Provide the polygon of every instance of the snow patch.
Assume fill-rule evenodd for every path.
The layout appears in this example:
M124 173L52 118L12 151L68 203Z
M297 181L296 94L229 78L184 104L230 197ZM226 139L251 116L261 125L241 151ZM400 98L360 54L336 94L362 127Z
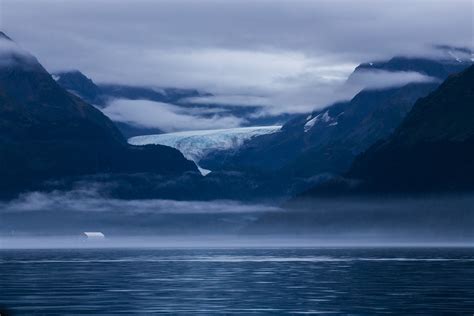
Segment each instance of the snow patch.
M244 142L254 137L262 135L274 133L280 130L282 126L258 126L256 127L233 128L227 129L203 130L179 132L154 135L147 135L132 137L127 141L133 145L144 145L155 144L169 146L178 150L188 159L194 161L203 175L209 174L212 171L199 167L198 162L207 155L215 151L221 150L236 149L244 144Z
M304 127L304 131L307 132L313 127L319 117L319 115L315 117L311 119L310 119L305 123Z
M338 124L336 120L329 115L329 111L326 111L326 112L318 114L313 118L312 119L310 115L307 119L307 121L304 126L304 132L307 132L315 126L315 124L319 123L320 122L329 123L328 126L334 126Z
M450 51L447 53L459 63L463 62L462 61L454 52Z
M325 122L327 122L331 121L331 118L327 110L322 116L321 120Z

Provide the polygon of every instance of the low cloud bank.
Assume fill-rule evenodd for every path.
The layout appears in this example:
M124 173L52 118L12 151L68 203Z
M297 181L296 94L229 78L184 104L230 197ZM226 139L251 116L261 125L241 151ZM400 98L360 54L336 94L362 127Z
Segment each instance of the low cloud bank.
M216 129L237 127L241 125L245 122L245 118L241 118L227 114L223 110L217 109L203 109L182 107L166 103L143 100L136 100L116 99L111 101L103 111L108 116L114 121L123 122L139 126L153 128L158 128L166 132L170 132L186 130L199 130L212 128Z
M182 201L159 199L123 200L103 197L97 193L97 189L78 189L67 192L59 191L48 193L34 192L22 195L18 199L0 204L0 247L2 238L20 238L30 236L80 236L86 231L99 231L112 238L127 236L159 236L172 235L176 236L201 235L236 234L251 222L257 220L262 214L270 212L281 212L281 208L262 204L248 204L235 201Z
M307 72L293 76L288 76L276 78L274 83L268 87L278 87L270 91L261 91L259 95L219 95L188 98L188 102L204 104L214 104L222 107L231 106L246 106L259 107L260 109L253 114L254 117L279 115L285 113L307 113L322 108L339 101L351 99L356 94L364 89L381 89L399 87L411 83L435 82L439 80L416 72L393 72L381 70L371 70L359 71L351 76L349 81L345 81L354 68L350 68L350 70L333 76Z
M145 213L166 214L214 214L237 213L257 213L282 211L278 207L260 204L247 204L235 201L222 200L212 201L181 201L161 199L131 200L124 200L102 197L94 190L79 189L67 192L59 191L55 191L50 193L36 192L32 192L21 196L17 199L12 201L0 204L0 214L15 212L28 212L35 211L40 212L54 210L60 210L66 212L76 211L85 212L110 212L111 214L120 214L124 213L135 214Z
M284 208L256 203L252 204L233 201L181 201L157 199L139 200L122 200L102 197L93 189L77 189L73 191L44 193L36 192L26 194L13 201L0 203L0 238L21 238L31 236L79 236L85 231L100 231L113 241L117 238L133 236L145 236L152 237L167 236L176 240L182 238L192 243L195 239L205 245L204 239L211 237L219 239L225 247L225 239L216 236L233 236L257 242L270 238L281 244L298 238L318 243L323 246L337 243L342 245L373 244L443 244L468 243L474 241L474 196L462 196L403 198L366 198L305 200Z
M385 88L398 87L411 83L417 83L438 82L439 79L421 74L421 73L410 71L397 72L393 72L381 70L364 70L354 73L351 77L351 84L362 88L369 89L381 89Z
M111 100L103 111L114 121L123 122L143 127L158 128L166 132L227 128L232 128L246 125L247 119L279 115L286 113L307 113L335 102L349 99L363 89L381 89L402 86L409 83L437 82L437 79L414 72L392 72L380 70L368 70L355 73L351 76L349 81L338 79L322 81L308 74L300 77L284 77L277 79L289 89L283 88L265 92L261 95L220 95L188 98L182 101L190 103L200 104L204 107L179 106L166 103L143 100L133 100L119 99ZM228 113L229 108L235 106L252 108L251 114L238 116ZM205 105L213 105L213 107L205 107Z

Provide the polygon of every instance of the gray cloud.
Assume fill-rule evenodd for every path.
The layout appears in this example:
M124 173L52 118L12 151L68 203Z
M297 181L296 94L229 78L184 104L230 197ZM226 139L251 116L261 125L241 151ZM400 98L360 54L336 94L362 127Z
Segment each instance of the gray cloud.
M262 204L250 204L227 200L205 201L182 201L158 199L124 200L104 197L101 193L101 185L87 182L87 186L69 191L37 192L26 193L16 199L9 202L0 202L0 235L3 242L6 235L15 239L30 235L39 236L76 236L76 240L85 231L102 231L106 237L116 241L121 236L152 236L163 235L185 236L189 234L196 236L229 233L236 233L249 224L268 212L282 212L280 208L274 206ZM64 239L59 238L53 243L60 242ZM25 243L31 246L31 239Z
M406 84L411 82L415 83L432 82L440 81L439 79L432 77L427 76L416 72L392 72L381 70L361 70L351 76L352 84L359 88L378 89L392 87L402 86Z
M145 100L137 100L115 99L108 103L107 107L102 111L114 121L124 122L139 126L157 128L167 132L187 130L197 130L213 128L228 128L240 126L245 120L228 114L219 109L212 109L186 108L180 107L170 104ZM210 112L215 114L209 116ZM206 114L206 116L201 115Z
M341 244L376 244L404 242L463 243L472 242L474 236L472 228L474 223L473 200L472 195L444 196L429 196L416 198L362 199L303 200L286 210L278 207L261 204L248 204L231 201L213 201L135 200L120 200L100 197L91 187L67 192L60 191L47 193L35 192L26 194L13 201L0 203L0 233L3 247L25 236L63 236L52 240L53 244L64 241L64 236L76 236L76 240L85 231L102 231L111 242L115 241L121 244L120 237L135 236L169 236L167 240L150 240L146 245L155 246L160 244L168 247L177 241L176 236L180 236L195 245L204 236L214 236L221 241L224 236L239 234L239 238L253 238L253 245L260 243L261 237L280 236L280 241L275 240L274 246L282 246L281 242L288 241L297 236L309 238L314 242L321 241L321 245L327 245L335 242ZM23 240L25 246L31 247L35 240ZM143 240L137 240L136 245L144 247ZM49 248L52 243L45 243ZM11 240L5 240L8 235ZM294 244L301 246L302 242ZM206 241L203 246L209 245Z
M438 79L415 72L392 72L381 70L361 70L351 76L350 82L336 79L325 83L320 82L310 74L304 74L298 77L280 78L280 81L287 85L287 89L277 90L265 96L233 95L223 95L188 98L189 102L208 104L215 104L223 106L261 106L262 108L250 116L257 117L287 113L305 113L315 108L322 107L328 104L343 100L348 99L363 89L379 89L402 86L408 83L436 82Z
M78 189L66 192L58 191L49 193L37 192L33 192L22 195L18 199L5 203L0 203L1 214L23 212L59 210L63 212L110 212L118 215L122 213L131 214L149 213L158 214L204 214L249 213L278 212L283 210L277 207L261 204L245 204L240 202L224 200L212 201L183 201L156 199L142 200L122 200L102 197L96 192L93 187L89 189Z
M242 0L237 1L149 0L126 1L94 0L56 1L52 0L3 0L0 21L0 27L37 56L49 70L80 69L99 82L112 82L203 89L221 97L248 96L259 98L266 105L261 115L285 112L306 112L315 107L322 107L338 98L351 97L349 93L335 95L337 85L342 83L357 64L375 59L387 58L397 54L414 55L436 54L432 44L444 44L473 47L472 0L423 0L355 1L262 0L258 1Z
M23 64L23 66L32 65L36 64L36 59L30 54L16 43L4 38L0 37L0 67L10 66L16 64Z

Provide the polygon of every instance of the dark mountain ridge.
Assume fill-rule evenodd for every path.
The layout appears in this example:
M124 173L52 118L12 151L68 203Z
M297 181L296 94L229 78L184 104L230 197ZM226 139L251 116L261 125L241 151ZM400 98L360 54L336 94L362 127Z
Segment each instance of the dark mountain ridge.
M396 71L409 72L416 72L426 76L432 77L440 79L444 79L449 75L460 71L460 68L467 67L465 66L471 62L467 60L445 59L438 59L440 60L426 58L397 56L387 61L382 61L366 63L359 65L351 76L355 75L362 71L381 70L392 72Z
M80 97L87 102L99 106L103 106L105 102L101 88L97 85L89 78L79 71L74 69L73 71L69 71L57 73L53 73L53 77L57 82L60 86L72 93Z
M416 192L474 190L474 65L466 70L450 77L436 90L426 97L419 100L414 106L403 122L389 138L376 144L357 158L347 175L350 177L362 180L364 190L376 192Z
M3 196L7 196L48 178L98 173L154 172L167 175L180 174L187 171L198 171L193 163L187 160L177 150L163 146L151 146L137 147L129 145L112 122L97 109L61 88L35 58L20 48L5 35L0 32L0 40L7 41L8 50L3 50L0 55L0 150L2 154L0 158L0 190Z

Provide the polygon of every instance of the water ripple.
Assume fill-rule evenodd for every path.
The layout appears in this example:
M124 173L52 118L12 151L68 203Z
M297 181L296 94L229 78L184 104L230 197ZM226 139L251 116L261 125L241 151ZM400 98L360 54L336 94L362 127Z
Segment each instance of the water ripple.
M144 250L134 249L30 250L0 250L0 306L7 307L19 315L42 314L48 315L81 314L115 315L172 314L196 314L200 315L219 314L349 314L356 315L379 314L409 315L424 314L472 314L474 310L474 269L474 249L344 249L246 249Z

